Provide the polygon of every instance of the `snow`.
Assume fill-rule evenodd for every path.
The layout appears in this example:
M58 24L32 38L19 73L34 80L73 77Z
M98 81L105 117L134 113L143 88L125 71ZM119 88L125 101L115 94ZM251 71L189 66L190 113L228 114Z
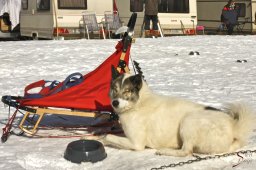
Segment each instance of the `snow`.
M242 101L256 110L256 78L256 57L255 48L256 36L201 36L182 36L151 39L137 39L131 50L131 58L139 62L149 86L157 93L183 97L204 104L220 108L226 103ZM32 41L0 42L0 96L7 95L23 95L23 89L28 84L42 79L49 80L64 80L70 73L79 72L85 74L94 69L114 52L117 40L71 40L69 41ZM149 149L138 152L105 147L108 157L101 162L76 164L66 161L63 157L66 146L71 142L80 138L41 138L11 135L6 143L0 144L0 169L10 170L14 169L19 170L25 169L50 170L89 170L93 169L102 170L110 170L149 169L196 158L192 157L179 158L155 155L155 150ZM256 163L256 153L242 155L243 161L236 155L197 162L187 165L180 166L172 169L192 169L196 170L221 169L229 170L234 169L255 169ZM92 121L85 118L78 119L70 117L63 119L51 115L46 117L45 123L60 123L65 124L69 120L81 123ZM4 127L8 114L8 109L2 104L0 108L0 128ZM256 150L256 132L255 130L247 145L240 150ZM67 133L60 130L41 130L37 133L48 133L52 134ZM201 55L188 55L192 51L198 51ZM237 62L237 60L247 60L247 62ZM87 133L81 129L81 133Z

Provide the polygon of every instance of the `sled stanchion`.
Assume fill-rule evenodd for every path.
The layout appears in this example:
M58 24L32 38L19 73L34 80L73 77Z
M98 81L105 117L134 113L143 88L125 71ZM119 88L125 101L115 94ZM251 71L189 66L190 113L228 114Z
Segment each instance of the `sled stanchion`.
M40 123L42 119L45 114L50 114L67 115L73 116L90 117L96 117L101 113L91 112L77 112L66 110L59 110L44 108L37 108L36 111L37 109L36 113L34 113L26 112L26 113L23 118L19 125L19 128L25 132L31 135L33 135L35 134ZM34 126L31 130L27 128L24 127L24 124L26 120L29 116L29 115L33 115L31 114L35 115L39 115L39 117Z
M40 123L44 115L45 114L38 114L40 115L38 121L37 119L36 123L32 129L33 130L29 130L25 128L24 127L23 125L26 119L29 117L30 113L28 112L27 111L23 118L19 126L20 129L25 132L31 135L35 134L37 130L38 126Z

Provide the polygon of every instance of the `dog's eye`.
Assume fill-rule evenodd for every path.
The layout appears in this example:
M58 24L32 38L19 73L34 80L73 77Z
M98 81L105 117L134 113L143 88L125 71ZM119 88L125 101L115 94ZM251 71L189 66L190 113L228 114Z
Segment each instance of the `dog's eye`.
M112 87L111 89L111 93L110 94L112 97L116 97L118 94L118 88L116 87Z
M130 89L126 89L123 93L125 95L130 95L131 94L131 90Z

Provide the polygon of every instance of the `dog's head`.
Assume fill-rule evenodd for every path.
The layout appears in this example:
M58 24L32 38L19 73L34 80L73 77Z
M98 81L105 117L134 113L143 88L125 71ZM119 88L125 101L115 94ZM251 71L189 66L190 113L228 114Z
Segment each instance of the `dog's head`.
M112 77L112 79L110 91L111 104L114 110L119 114L127 111L131 109L132 109L139 99L139 93L142 87L143 81L141 75L138 74L134 75L127 74L124 74L120 75L114 75L117 77Z

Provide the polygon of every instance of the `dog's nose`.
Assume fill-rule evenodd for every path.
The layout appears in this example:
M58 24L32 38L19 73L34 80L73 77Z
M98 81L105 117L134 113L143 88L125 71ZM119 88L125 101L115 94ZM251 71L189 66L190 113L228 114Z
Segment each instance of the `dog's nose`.
M118 100L114 100L113 102L112 100L112 106L114 107L118 107L119 103L119 101Z

